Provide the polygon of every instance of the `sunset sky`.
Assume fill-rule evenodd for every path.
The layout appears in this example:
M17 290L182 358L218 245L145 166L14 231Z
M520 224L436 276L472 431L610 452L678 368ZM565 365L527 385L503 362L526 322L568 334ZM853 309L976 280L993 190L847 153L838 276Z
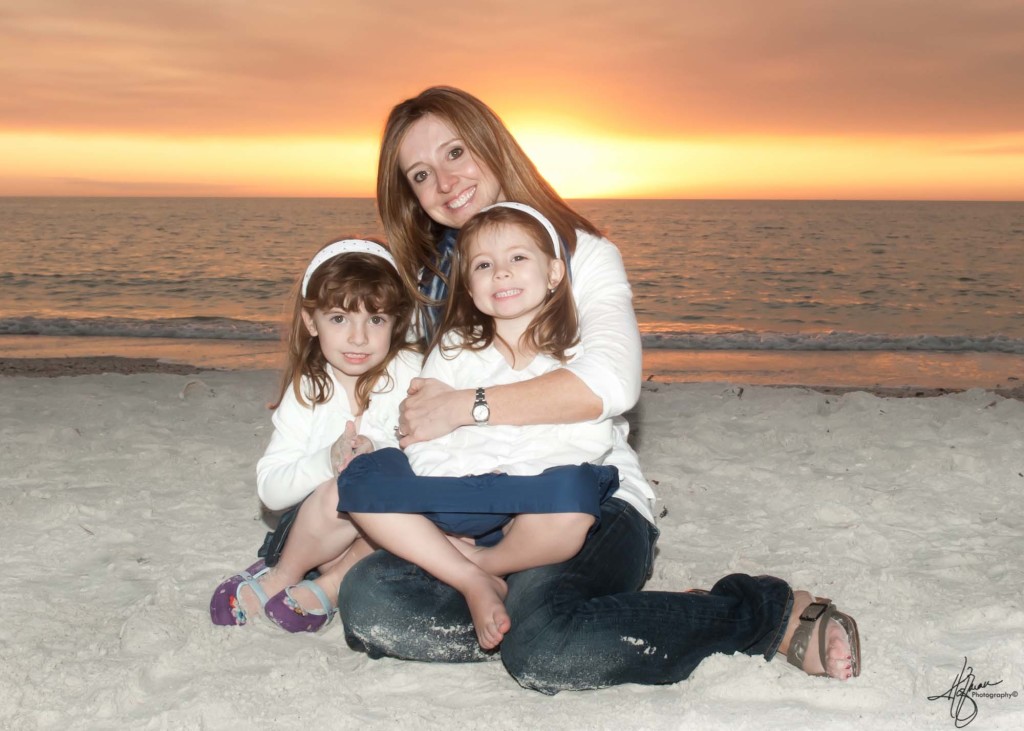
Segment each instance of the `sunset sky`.
M1024 200L1024 0L441 0L0 0L0 195L372 196L380 130L391 106L433 84L457 85L479 96L501 115L545 175L565 197L725 198L856 198Z

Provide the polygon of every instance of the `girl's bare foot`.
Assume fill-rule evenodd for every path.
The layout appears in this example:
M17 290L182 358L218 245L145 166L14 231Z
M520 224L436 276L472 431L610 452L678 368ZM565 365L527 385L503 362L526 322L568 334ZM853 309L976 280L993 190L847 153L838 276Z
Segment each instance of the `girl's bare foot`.
M848 680L854 673L851 640L844 627L831 618L827 623L820 621L815 622L807 642L807 651L803 658L802 669L810 675L822 675L841 680ZM793 636L800 624L800 616L807 607L815 601L812 595L804 591L795 591L793 607L782 643L780 643L779 652L788 654ZM824 659L819 656L819 635L820 631L826 631Z
M504 604L508 589L505 581L482 571L465 584L462 591L471 613L480 646L486 650L494 649L499 645L511 626L511 621Z

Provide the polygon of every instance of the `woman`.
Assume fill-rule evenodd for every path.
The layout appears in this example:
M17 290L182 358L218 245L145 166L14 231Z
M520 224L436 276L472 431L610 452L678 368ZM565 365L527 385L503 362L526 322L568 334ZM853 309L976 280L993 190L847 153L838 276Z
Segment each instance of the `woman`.
M817 601L774 577L734 575L723 578L708 592L640 592L651 573L657 530L652 520L653 494L626 439L628 427L622 414L636 403L640 392L641 346L628 283L618 250L549 187L495 113L473 96L451 87L434 87L394 107L386 124L378 169L378 204L387 237L404 279L421 290L427 303L445 299L451 247L455 231L485 206L508 199L550 212L557 229L576 232L566 244L584 355L568 366L525 382L486 389L489 424L568 423L615 416L615 444L606 462L619 468L621 486L603 506L601 524L571 561L509 575L507 608L513 623L500 648L505 667L523 685L546 693L627 683L672 683L686 678L704 657L717 652L773 655L780 650L806 672L844 679L859 674L859 646L855 623L826 600ZM458 592L406 562L380 550L351 568L340 589L339 606L349 645L374 657L443 661L483 660L465 602ZM481 420L477 389L454 390L436 381L416 379L402 408L399 434L402 446L433 438ZM439 309L428 307L421 324L429 338Z

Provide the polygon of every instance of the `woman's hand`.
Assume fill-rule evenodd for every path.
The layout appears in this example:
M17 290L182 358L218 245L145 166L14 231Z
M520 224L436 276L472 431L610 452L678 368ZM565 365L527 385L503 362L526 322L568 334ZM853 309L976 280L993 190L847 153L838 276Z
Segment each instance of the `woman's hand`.
M471 413L474 392L467 390L456 390L444 383L435 379L414 378L411 382L407 397L400 406L399 434L401 447L446 435L467 423Z

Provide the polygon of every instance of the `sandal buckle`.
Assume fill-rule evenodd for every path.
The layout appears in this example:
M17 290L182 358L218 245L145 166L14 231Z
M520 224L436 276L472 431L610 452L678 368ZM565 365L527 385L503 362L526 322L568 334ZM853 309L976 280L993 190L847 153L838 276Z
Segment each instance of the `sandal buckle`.
M816 622L826 611L830 605L830 601L826 600L824 602L820 601L815 601L810 604L804 609L799 618L800 621L805 621Z

